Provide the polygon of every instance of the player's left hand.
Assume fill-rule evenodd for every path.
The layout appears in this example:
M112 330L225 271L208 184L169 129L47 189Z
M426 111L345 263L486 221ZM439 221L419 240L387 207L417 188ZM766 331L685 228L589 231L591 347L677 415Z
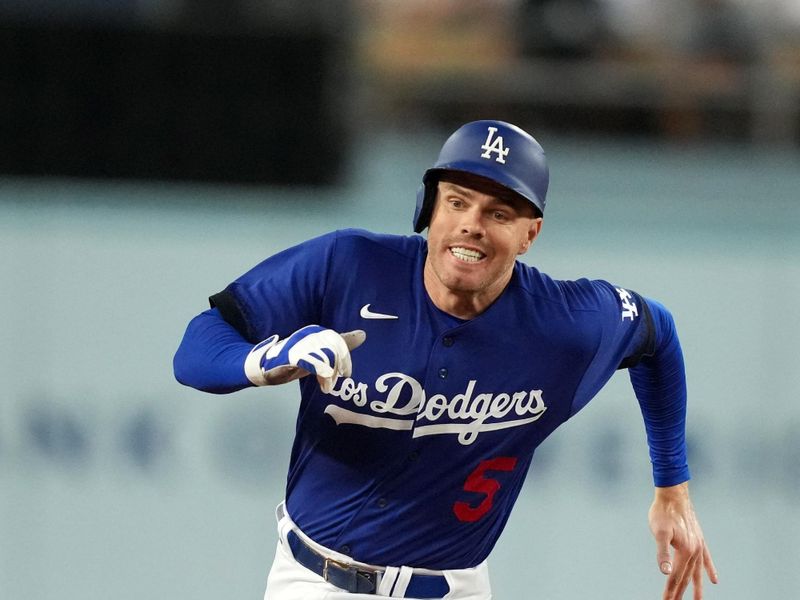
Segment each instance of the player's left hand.
M689 584L693 585L693 600L701 600L703 596L703 570L707 573L710 581L714 584L718 583L718 575L690 499L687 482L674 486L656 488L655 497L649 512L649 524L657 546L657 559L660 571L668 576L662 600L681 600Z

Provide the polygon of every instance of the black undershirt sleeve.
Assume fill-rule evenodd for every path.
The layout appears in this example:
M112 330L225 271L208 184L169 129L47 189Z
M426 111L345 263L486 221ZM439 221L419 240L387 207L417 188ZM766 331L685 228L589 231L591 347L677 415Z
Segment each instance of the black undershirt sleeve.
M209 301L211 308L217 308L225 321L233 327L246 339L250 340L249 329L242 313L232 293L226 289L209 297Z

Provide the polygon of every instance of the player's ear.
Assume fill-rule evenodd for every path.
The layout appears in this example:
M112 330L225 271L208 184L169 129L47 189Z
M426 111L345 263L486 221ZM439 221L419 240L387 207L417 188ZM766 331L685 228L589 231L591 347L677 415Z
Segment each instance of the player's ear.
M527 232L526 238L522 242L518 254L521 255L527 252L538 236L541 230L543 223L543 218L539 217L531 220Z

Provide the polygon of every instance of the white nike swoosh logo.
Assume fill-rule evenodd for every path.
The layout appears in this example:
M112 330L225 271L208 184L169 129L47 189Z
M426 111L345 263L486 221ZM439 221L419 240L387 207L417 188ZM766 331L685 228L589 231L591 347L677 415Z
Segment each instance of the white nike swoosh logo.
M387 314L370 311L371 304L366 304L361 308L360 312L360 316L365 319L398 319L398 316L394 315Z

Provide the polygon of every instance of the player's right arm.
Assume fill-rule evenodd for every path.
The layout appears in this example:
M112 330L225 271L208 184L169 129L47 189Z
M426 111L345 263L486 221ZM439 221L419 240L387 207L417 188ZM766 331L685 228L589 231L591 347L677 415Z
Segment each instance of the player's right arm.
M288 337L290 333L318 320L318 314L314 309L319 298L323 296L326 278L326 270L335 242L335 236L326 235L285 250L264 260L239 277L222 291L209 298L211 309L201 313L191 320L173 360L173 368L176 379L183 384L211 393L228 393L256 385L245 373L245 361L254 347L275 334Z
M273 385L297 379L311 373L315 374L323 391L329 391L340 375L349 376L351 369L349 350L363 342L363 332L338 333L315 324L320 322L328 281L328 267L333 262L338 231L305 242L267 258L209 299L212 308L195 317L189 324L173 361L174 374L179 382L203 391L215 393L229 393L251 386Z
M352 369L350 350L363 343L366 334L359 330L341 334L317 325L306 325L283 339L273 335L255 345L248 343L237 330L223 319L218 309L214 308L200 314L191 321L173 360L174 375L179 382L203 391L214 393L229 393L251 386L263 386L285 383L310 374L315 374L323 391L329 392L340 376L350 376Z
M254 347L237 330L223 319L218 309L214 308L203 312L192 319L188 325L180 345L173 359L173 369L176 379L182 384L207 392L220 394L233 392L253 385L246 375L244 368L245 360Z

